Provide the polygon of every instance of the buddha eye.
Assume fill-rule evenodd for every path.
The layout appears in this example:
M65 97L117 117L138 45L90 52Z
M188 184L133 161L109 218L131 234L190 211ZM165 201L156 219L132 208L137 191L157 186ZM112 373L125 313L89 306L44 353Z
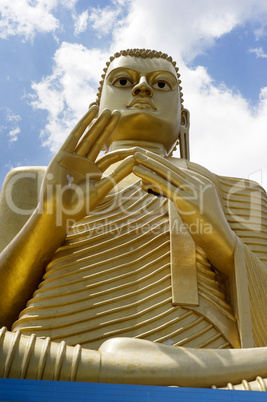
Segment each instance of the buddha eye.
M130 80L130 79L123 77L117 79L113 82L113 86L120 87L132 87L133 85L131 81Z
M152 85L152 87L157 89L167 91L172 89L171 85L167 82L162 80L157 80L159 81L155 81Z

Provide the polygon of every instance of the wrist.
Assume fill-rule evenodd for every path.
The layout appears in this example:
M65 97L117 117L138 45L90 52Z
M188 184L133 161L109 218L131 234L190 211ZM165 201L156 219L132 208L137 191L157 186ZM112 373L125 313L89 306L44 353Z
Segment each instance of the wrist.
M212 233L212 237L205 242L201 246L206 253L211 263L215 267L223 273L227 275L231 274L234 270L234 255L236 244L236 235L231 230L226 237L221 234L214 232Z
M48 206L43 203L39 203L32 216L32 219L40 225L47 227L51 231L55 232L59 235L65 236L74 223L82 218L73 213L73 210L64 208L60 205Z

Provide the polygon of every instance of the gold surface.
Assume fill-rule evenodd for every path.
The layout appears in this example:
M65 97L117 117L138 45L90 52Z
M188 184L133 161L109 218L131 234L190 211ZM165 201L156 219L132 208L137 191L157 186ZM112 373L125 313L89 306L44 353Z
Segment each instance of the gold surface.
M107 63L96 102L76 126L47 168L22 168L11 171L4 182L0 200L1 237L0 280L1 301L0 316L0 373L2 377L165 385L266 390L267 366L267 322L266 317L267 295L267 199L264 189L248 180L217 176L200 166L188 161L189 112L183 107L180 76L174 62L166 55L148 51L127 51L119 53ZM182 159L170 157L178 139ZM108 153L99 158L99 153L104 145Z
M172 301L174 305L181 305L198 306L199 302L197 286L197 278L196 257L195 244L188 231L183 229L183 222L173 203L169 201L170 229L171 255L171 266L172 288Z
M105 202L96 209L93 215L84 219L77 225L73 226L66 239L47 268L44 279L18 320L13 326L12 331L20 330L25 336L34 333L43 337L49 336L54 341L66 341L68 345L80 344L84 347L98 349L104 341L116 336L125 336L165 343L176 346L180 345L192 347L229 347L230 343L224 337L223 330L218 331L206 317L185 307L175 307L172 296L170 257L170 234L169 230L168 203L167 198L158 198L142 191L138 183L121 192L119 199L124 201L118 206L114 205L113 196L107 197ZM225 301L224 295L220 290L211 266L206 264L202 255L198 252L198 262L194 259L194 263L201 271L199 280L203 298L212 299L211 309L222 311L229 318L235 322L230 306Z

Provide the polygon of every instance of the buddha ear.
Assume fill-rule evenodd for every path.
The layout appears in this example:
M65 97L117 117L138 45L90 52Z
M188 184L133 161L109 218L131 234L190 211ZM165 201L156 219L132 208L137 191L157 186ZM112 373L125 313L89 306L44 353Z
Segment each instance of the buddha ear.
M180 152L180 157L188 160L190 159L189 144L189 136L190 118L190 114L188 110L184 108L181 112L181 120L179 134L179 139L178 137Z
M187 109L183 109L181 112L181 121L180 125L184 127L185 130L186 128L189 132L190 122L190 113Z

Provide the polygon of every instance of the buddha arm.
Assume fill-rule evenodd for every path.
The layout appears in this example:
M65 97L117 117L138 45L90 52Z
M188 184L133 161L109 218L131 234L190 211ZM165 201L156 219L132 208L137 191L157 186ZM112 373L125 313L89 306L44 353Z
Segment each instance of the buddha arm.
M0 239L0 253L7 246L18 233L25 224L34 211L38 204L38 198L41 186L47 167L20 167L11 170L6 177L3 184L0 195L0 220L1 224Z
M137 164L133 169L134 173L144 181L149 184L154 191L162 194L173 201L180 216L185 226L196 244L204 250L213 265L226 275L231 275L234 271L234 254L236 243L236 238L227 221L221 204L214 184L210 180L196 172L181 168L168 160L150 152L136 152L135 157ZM210 229L204 231L200 230L200 223Z
M111 383L123 383L145 385L172 385L198 387L225 386L228 382L239 383L244 377L247 381L254 380L256 376L267 377L267 348L226 350L204 350L177 348L142 340L123 338L115 338L105 342L98 351L83 349L78 345L74 347L66 346L63 341L59 344L51 342L49 338L39 339L34 336L26 337L17 332L12 334L3 328L0 332L0 377L9 378L36 379L70 381L102 382Z
M7 249L1 254L0 261L0 287L1 295L0 320L1 324L10 326L36 288L41 279L43 269L42 254L47 252L49 246L47 242L42 242L48 232L41 229L42 225L41 218L38 223L36 210L29 221L29 217L38 205L38 195L40 187L46 168L42 167L31 167L29 168L21 168L12 170L7 176L2 188L0 200L0 215L1 227L0 250ZM32 272L32 269L29 256L32 258L36 264ZM23 227L23 229L19 235L18 234ZM34 236L34 246L32 244ZM58 237L55 241L60 241ZM12 240L17 236L16 240ZM45 262L45 255L43 259Z
M17 235L11 242L2 252L0 256L0 291L1 295L0 324L10 327L20 312L25 306L40 282L46 265L51 259L55 251L63 241L66 234L66 228L63 226L57 226L53 215L39 214L37 208L24 226Z
M2 252L0 258L0 288L1 294L0 317L0 325L10 326L31 296L40 281L46 265L51 259L56 249L61 245L67 231L69 219L73 222L79 220L85 216L86 212L93 210L96 206L114 186L115 178L119 180L128 175L132 168L132 164L122 163L122 168L118 168L112 181L108 178L102 178L102 172L97 166L96 159L104 143L119 121L120 113L105 110L97 119L98 107L94 106L84 116L70 134L47 168L41 187L38 206L18 234ZM90 128L84 133L90 124Z

